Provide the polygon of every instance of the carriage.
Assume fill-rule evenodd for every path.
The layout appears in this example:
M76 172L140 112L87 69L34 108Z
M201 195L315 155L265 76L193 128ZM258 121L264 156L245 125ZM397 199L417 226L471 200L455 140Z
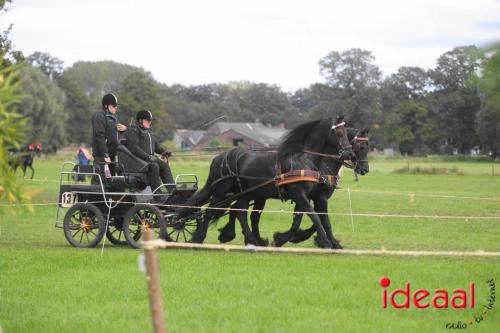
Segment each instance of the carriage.
M326 248L341 248L340 243L335 239L327 213L327 202L335 188L338 171L342 165L358 170L360 174L368 173L368 129L345 128L343 117L316 120L300 125L289 132L276 152L265 154L235 148L216 156L212 161L206 184L199 192L197 175L187 174L177 176L174 188L161 203L151 203L159 193L157 188L154 193L144 191L147 163L137 158L123 145L118 146L118 162L115 166L116 176L106 178L98 167L74 165L72 170L66 171L67 163L63 165L61 172L59 202L55 226L63 227L65 235L70 244L77 247L94 247L101 241L105 234L110 241L116 244L127 243L137 248L145 230L152 229L156 237L169 241L204 242L209 224L213 223L226 214L230 215L229 227L221 229L220 241L225 242L234 238L234 219L238 218L247 244L267 245L267 240L260 237L258 222L266 199L290 200L295 203L293 223L289 231L273 233L273 245L281 246L288 241L299 242L317 232L316 245ZM63 184L64 175L71 176L91 176L90 184ZM303 212L311 218L313 225L304 236L298 233ZM247 224L247 211L253 201L252 231ZM63 221L59 221L62 209L66 209ZM314 201L315 207L311 207L310 200Z
M124 245L128 244L136 248L140 248L140 241L145 231L151 229L156 237L171 241L190 241L192 235L202 218L201 213L196 212L182 219L177 219L176 207L182 204L198 190L198 179L196 174L179 174L175 179L175 187L171 186L171 190L166 194L161 192L161 187L152 191L147 185L147 163L133 155L124 145L119 145L117 152L117 161L114 166L116 174L109 178L105 177L104 169L98 165L81 165L70 162L63 163L60 174L59 198L56 216L56 227L63 228L66 239L73 246L81 248L96 247L106 235L109 241L116 245Z

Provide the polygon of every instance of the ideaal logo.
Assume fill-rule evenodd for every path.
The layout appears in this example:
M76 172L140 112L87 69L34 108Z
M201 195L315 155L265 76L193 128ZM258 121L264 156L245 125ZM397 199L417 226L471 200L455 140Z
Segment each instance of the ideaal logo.
M450 306L454 308L474 308L474 298L475 286L473 282L470 282L468 289L455 289L451 292L444 289L436 289L432 292L423 288L417 289L412 292L410 282L406 282L404 288L400 289L395 289L388 293L387 287L391 284L391 280L387 277L383 277L378 281L383 288L382 293L382 308L387 308L389 304L396 308L410 308L411 305L421 309L426 308L431 306L435 308L447 308ZM396 296L401 295L403 296L403 300L400 304L396 300Z
M475 308L475 282L470 282L468 288L453 289L451 292L445 289L436 289L432 292L426 289L422 288L417 289L412 292L411 283L406 281L404 288L396 288L389 292L387 289L391 284L391 280L387 277L381 277L379 283L382 288L382 308L385 309L389 306L397 309L410 308L412 305L417 308L422 309L433 307L437 309L447 308L451 307L457 309ZM450 329L466 329L474 324L478 324L482 322L489 311L493 310L496 296L496 290L494 278L487 281L489 289L489 297L486 303L482 306L484 309L479 315L475 315L472 320L464 321L459 321L455 323L446 323L445 328ZM395 301L397 296L400 300L399 302ZM400 296L397 295L402 295L402 301Z

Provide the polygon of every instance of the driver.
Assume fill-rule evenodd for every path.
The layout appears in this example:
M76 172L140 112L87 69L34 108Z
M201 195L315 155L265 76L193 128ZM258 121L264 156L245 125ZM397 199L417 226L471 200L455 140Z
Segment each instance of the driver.
M115 114L118 112L118 98L113 94L110 93L105 95L102 100L102 110L93 115L92 120L93 135L92 148L94 159L94 163L101 164L109 164L115 161L116 151L118 143L118 132L123 132L127 130L127 127L119 122ZM114 164L111 164L109 168L114 169Z
M136 114L136 123L130 127L126 133L126 144L129 150L136 156L148 162L149 164L147 173L149 185L154 193L162 184L169 184L168 189L170 190L175 187L174 181L172 175L168 162L166 162L156 157L154 154L157 153L167 158L171 156L171 152L160 146L154 134L151 130L151 125L153 117L151 111L147 109L143 109Z

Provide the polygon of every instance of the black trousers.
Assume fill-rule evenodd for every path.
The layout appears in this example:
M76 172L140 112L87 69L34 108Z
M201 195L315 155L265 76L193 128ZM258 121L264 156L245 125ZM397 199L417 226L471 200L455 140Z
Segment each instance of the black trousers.
M159 159L154 160L156 161L150 162L148 169L148 181L150 186L153 191L161 185L164 184L173 184L174 180L168 163Z

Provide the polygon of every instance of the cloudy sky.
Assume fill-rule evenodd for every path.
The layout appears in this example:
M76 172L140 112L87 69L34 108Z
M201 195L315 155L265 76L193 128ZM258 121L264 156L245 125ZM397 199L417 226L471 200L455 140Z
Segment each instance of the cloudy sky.
M185 85L244 80L276 84L289 91L305 87L315 82L323 82L317 61L332 51L341 51L355 47L372 51L376 62L385 76L393 73L401 66L419 66L431 69L440 55L456 46L475 44L482 45L500 38L500 0L355 0L351 1L303 0L167 0L163 1L93 0L80 1L58 0L14 0L9 12L0 14L0 29L4 30L10 23L14 24L11 36L16 48L27 54L37 51L47 52L63 60L66 66L80 60L112 60L142 67L151 72L156 79L167 84L180 83Z

